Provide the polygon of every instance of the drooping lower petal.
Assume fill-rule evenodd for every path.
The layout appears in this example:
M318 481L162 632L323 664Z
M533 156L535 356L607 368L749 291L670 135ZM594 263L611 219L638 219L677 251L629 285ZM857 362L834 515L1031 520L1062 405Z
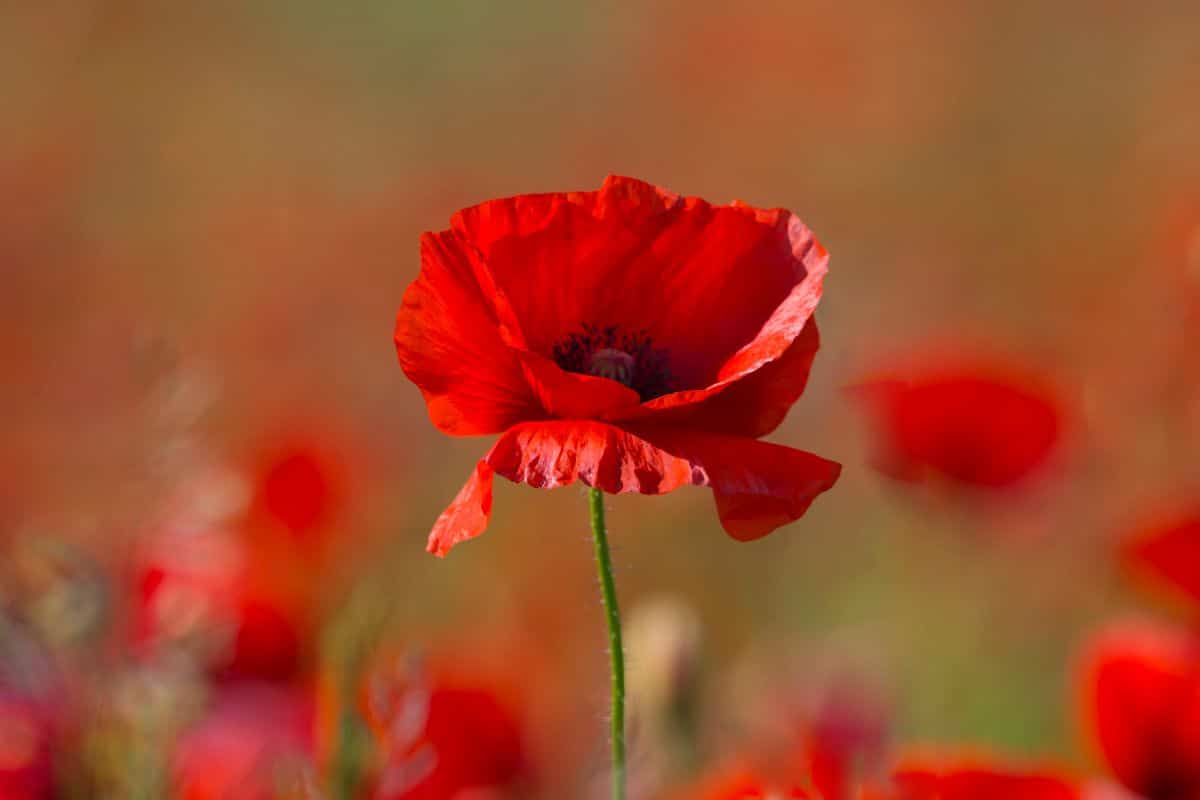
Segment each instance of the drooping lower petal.
M708 477L702 466L667 452L646 439L612 425L588 421L555 421L517 426L500 438L485 460L496 472L514 482L547 489L570 485L578 480L612 494L635 492L643 494L664 494L684 485L707 485Z
M700 467L707 477L704 484L712 488L721 523L728 534L739 541L748 541L763 537L783 525L800 518L818 495L832 487L840 475L840 465L804 451L743 437L701 434L673 429L648 431L647 438L663 449Z
M490 514L492 472L536 488L557 488L579 481L609 493L664 494L684 485L707 486L713 490L722 524L731 536L742 541L759 538L803 515L815 497L832 486L840 473L840 465L809 453L747 438L699 433L683 429L623 428L595 421L551 421L514 426L500 438L478 466L475 473L438 520L429 541L429 551L442 556L455 544L480 534L486 526Z
M427 551L443 557L454 545L479 535L485 530L490 520L493 492L493 471L485 459L478 463L466 483L452 502L437 519L428 540Z

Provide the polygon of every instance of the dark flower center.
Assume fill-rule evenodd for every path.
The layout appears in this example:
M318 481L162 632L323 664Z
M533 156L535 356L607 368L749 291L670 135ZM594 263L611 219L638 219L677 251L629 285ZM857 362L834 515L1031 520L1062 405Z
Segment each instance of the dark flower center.
M571 334L553 347L553 358L562 369L571 372L602 377L617 381L635 390L643 402L672 392L672 378L667 366L667 355L665 351L655 347L645 331L622 333L617 326L599 326L585 323L582 331Z

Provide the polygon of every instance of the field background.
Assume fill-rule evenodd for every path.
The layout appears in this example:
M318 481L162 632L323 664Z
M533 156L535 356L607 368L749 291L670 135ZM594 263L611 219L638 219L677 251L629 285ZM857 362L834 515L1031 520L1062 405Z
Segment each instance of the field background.
M175 487L199 464L245 461L275 437L314 436L343 458L352 486L318 585L334 650L383 617L388 641L527 663L541 748L563 741L599 759L606 669L582 489L542 492L498 482L492 529L442 562L423 554L424 537L488 443L441 437L397 366L390 333L404 288L418 273L417 235L444 227L453 210L497 195L597 187L608 172L636 176L689 195L795 209L833 254L820 315L823 343L810 388L773 439L843 462L844 478L802 521L748 546L724 537L706 491L610 499L610 521L626 609L669 597L693 611L702 626L712 714L733 717L754 675L788 686L845 661L887 688L900 741L960 743L1089 764L1077 730L1070 676L1077 643L1099 619L1144 607L1114 572L1111 543L1151 507L1185 496L1200 483L1196 333L1200 294L1200 6L1192 2L696 2L532 3L267 0L201 3L65 0L0 4L0 351L6 374L0 396L0 542L15 549L31 537L69 541L113 572L158 522ZM1008 354L1054 376L1072 413L1069 435L1047 474L1020 495L989 501L892 483L869 469L869 428L841 387L889 359L950 340Z

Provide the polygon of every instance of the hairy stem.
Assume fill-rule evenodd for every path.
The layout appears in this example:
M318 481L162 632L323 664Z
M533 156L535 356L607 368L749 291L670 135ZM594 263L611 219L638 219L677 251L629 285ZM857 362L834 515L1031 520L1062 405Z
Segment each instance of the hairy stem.
M603 492L592 488L589 493L589 503L594 549L606 618L611 666L611 737L612 759L612 800L625 800L626 768L625 741L625 669L620 616L606 529Z

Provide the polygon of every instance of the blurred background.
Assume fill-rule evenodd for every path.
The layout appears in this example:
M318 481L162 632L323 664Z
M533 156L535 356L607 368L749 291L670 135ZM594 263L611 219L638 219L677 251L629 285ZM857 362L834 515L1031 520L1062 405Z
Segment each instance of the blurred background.
M0 3L0 351L7 376L0 397L0 700L17 709L0 721L0 758L30 797L236 797L195 778L268 753L296 766L295 796L342 796L395 779L388 747L418 761L388 722L417 696L470 712L485 729L520 728L521 787L513 797L580 797L604 775L607 667L582 488L544 493L499 481L491 530L442 562L424 553L425 535L490 443L440 436L397 364L390 334L403 291L418 273L417 237L468 204L515 193L597 188L608 173L632 175L685 194L796 210L833 254L820 317L823 343L808 390L773 439L844 463L843 480L799 522L749 545L723 534L706 491L610 498L610 524L629 627L638 774L654 788L821 710L848 685L874 736L901 743L955 743L1090 767L1071 692L1076 646L1098 620L1138 607L1114 569L1112 543L1200 486L1200 393L1195 346L1200 325L1200 8L1191 2L705 2L531 3L263 0L193 4L124 0ZM899 481L873 467L883 432L846 386L951 347L960 359L1003 359L1049 385L1059 430L1046 461L1003 492L945 480ZM655 736L678 742L680 757L658 765ZM659 731L656 702L681 730Z

